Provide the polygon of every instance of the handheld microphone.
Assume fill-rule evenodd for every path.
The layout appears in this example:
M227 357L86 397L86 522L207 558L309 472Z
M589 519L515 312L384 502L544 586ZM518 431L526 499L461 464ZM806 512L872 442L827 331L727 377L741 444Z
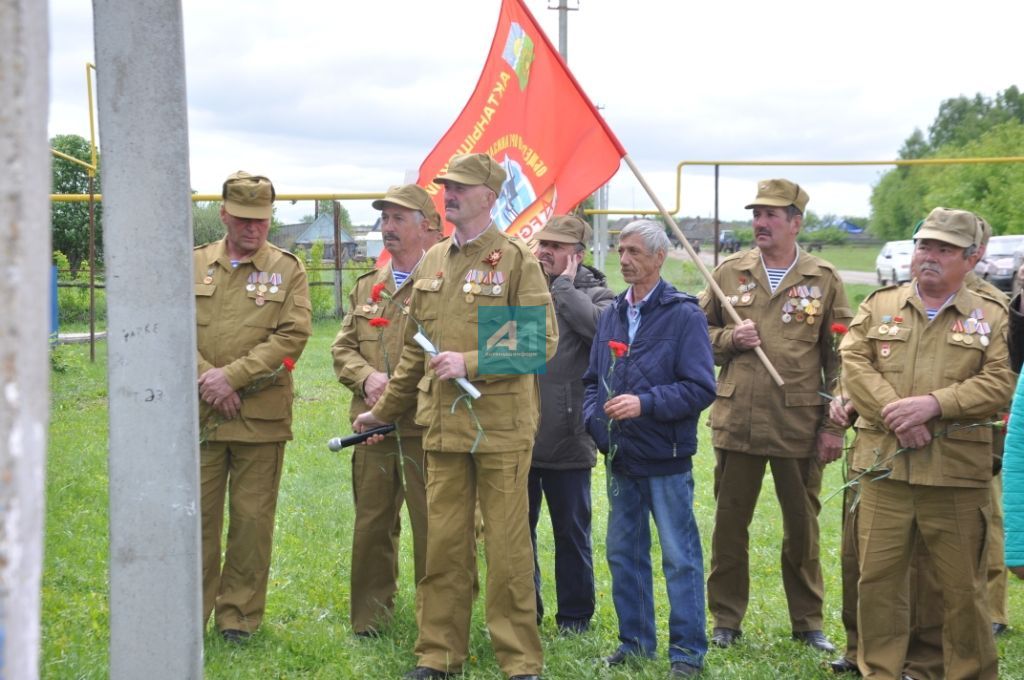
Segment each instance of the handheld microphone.
M382 426L344 437L330 439L328 443L328 449L335 452L347 447L362 443L372 436L379 434L386 434L396 429L395 423Z

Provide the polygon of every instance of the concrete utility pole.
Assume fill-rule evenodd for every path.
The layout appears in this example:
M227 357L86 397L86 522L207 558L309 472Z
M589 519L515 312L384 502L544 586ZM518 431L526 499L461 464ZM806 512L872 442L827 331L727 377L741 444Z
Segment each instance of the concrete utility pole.
M93 0L100 137L103 152L104 238L108 301L110 552L110 675L114 680L142 678L201 679L202 657L198 440L192 240L184 50L180 0Z
M568 63L567 45L567 35L568 31L567 16L568 11L578 11L579 7L568 7L568 0L558 0L558 4L554 6L549 5L548 9L557 10L559 13L559 52L563 59Z
M46 125L48 114L48 62L47 3L36 0L0 0L0 156L4 165L0 177L0 335L0 378L3 404L0 408L0 680L34 680L39 677L40 601L44 507L44 479L48 414L48 334L51 278L48 192L51 181Z

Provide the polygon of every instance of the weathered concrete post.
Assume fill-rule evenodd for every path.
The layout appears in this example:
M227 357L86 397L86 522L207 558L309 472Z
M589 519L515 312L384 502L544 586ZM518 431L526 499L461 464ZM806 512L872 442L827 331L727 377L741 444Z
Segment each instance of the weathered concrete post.
M0 575L0 680L33 680L39 677L40 593L44 507L44 479L48 409L48 336L51 270L48 201L50 170L46 131L48 112L47 4L33 0L0 0L0 217L0 350Z
M192 241L185 75L181 6L178 0L93 0L98 104L103 169L104 237L108 310L108 358L110 429L110 678L202 678L202 652L197 403L194 310L191 257Z

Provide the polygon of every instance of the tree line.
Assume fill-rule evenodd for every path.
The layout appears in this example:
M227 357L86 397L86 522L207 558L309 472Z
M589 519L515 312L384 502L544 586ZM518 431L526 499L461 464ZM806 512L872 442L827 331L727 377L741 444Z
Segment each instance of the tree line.
M885 173L872 191L870 231L885 241L910 238L916 224L933 208L939 206L970 210L980 215L992 225L994 234L1024 233L1024 214L1019 209L1020 200L1024 197L1024 163L983 163L973 164L900 166ZM916 128L899 150L899 159L970 158L1024 156L1024 96L1015 85L992 97L986 97L979 93L971 97L961 96L943 101L926 135Z

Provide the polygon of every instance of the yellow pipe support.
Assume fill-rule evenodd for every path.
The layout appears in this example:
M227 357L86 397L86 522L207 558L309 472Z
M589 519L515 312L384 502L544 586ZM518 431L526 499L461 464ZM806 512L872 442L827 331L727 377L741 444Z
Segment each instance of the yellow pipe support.
M1012 156L1010 157L964 158L938 158L850 161L703 161L695 160L678 162L677 169L676 205L668 214L675 215L679 213L681 206L681 188L683 166L838 166L874 166L889 165L900 166L1004 163L1015 163L1024 162L1024 156ZM585 209L584 214L629 215L661 215L660 210L613 210Z
M87 61L86 65L87 97L89 115L90 145L91 158L92 166L90 170L90 176L94 176L96 168L98 167L98 158L96 141L93 90L91 72L95 70L95 66Z
M82 166L92 172L95 170L95 166L91 165L88 163L77 158L61 152L51 148L51 154L55 156Z

